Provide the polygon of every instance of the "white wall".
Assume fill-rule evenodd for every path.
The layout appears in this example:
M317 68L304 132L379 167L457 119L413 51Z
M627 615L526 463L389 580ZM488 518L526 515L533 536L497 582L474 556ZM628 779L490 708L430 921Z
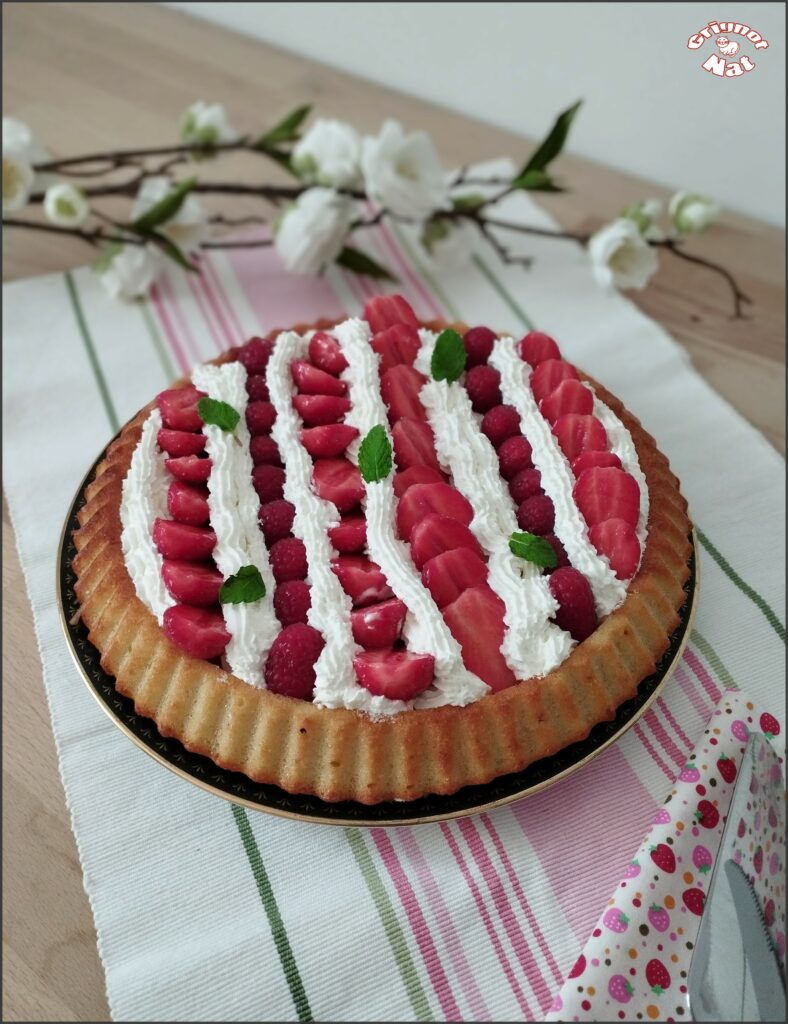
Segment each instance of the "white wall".
M673 187L694 187L717 197L724 205L782 225L784 221L785 115L785 7L778 3L696 3L175 3L168 4L273 44L529 136L541 136L556 113L581 96L586 100L569 142L572 151ZM740 18L771 42L765 51L743 45L756 64L754 71L735 79L719 79L700 68L714 44L692 51L686 48L687 38L713 18Z

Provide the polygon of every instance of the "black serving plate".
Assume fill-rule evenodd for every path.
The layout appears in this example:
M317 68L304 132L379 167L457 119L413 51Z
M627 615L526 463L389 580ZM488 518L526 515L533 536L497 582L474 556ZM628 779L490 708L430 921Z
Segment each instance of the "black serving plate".
M78 616L79 605L74 590L75 576L71 564L76 552L71 534L78 528L77 513L85 502L85 489L106 452L102 452L80 485L65 522L59 549L57 580L61 620L72 655L90 691L117 727L154 759L184 779L217 796L246 807L284 817L313 823L364 826L410 825L470 815L532 795L581 768L629 730L647 710L669 678L688 641L697 600L698 580L694 532L689 578L685 586L686 599L680 613L681 620L655 672L641 682L636 696L619 707L614 720L597 724L587 738L533 764L522 771L502 776L487 784L467 787L450 796L433 795L406 802L392 801L370 806L353 802L326 803L315 797L291 794L275 786L255 782L241 773L222 769L206 757L188 751L177 739L161 736L153 721L136 713L133 701L117 692L114 679L101 668L99 651L88 641L88 631Z

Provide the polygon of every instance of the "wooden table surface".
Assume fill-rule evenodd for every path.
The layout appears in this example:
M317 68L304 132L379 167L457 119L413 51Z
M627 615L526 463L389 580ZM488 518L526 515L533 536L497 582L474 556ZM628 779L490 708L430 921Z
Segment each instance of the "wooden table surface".
M4 112L29 123L54 154L62 155L136 145L168 144L174 139L180 114L196 98L225 103L233 125L252 130L303 102L313 102L321 114L343 118L372 133L386 115L431 132L446 166L529 151L527 140L153 5L124 3L7 3L3 4ZM4 1020L107 1020L108 1010L93 926L61 787L30 612L5 504L3 546L5 719L3 761L4 789ZM784 452L784 233L746 217L726 214L717 227L693 243L693 251L724 263L756 303L748 322L727 319L730 297L721 282L704 270L667 258L646 292L631 294L644 312L662 324L688 351L697 370L780 450ZM573 190L544 204L566 228L587 229L613 217L626 203L648 196L667 197L665 190L589 161L564 157L556 167ZM57 270L84 262L86 255L81 243L54 244L45 236L17 232L4 259L5 280ZM235 157L222 176L247 176L248 164Z

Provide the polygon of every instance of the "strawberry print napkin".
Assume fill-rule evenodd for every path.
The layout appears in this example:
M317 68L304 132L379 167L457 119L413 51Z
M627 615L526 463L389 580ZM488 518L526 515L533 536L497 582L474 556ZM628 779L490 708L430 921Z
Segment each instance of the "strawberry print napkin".
M726 690L699 741L649 830L544 1020L550 1021L689 1020L687 977L712 872L722 836L734 786L751 730L760 730L771 740L783 766L784 753L779 724L769 712L760 712L746 694ZM772 927L775 944L785 958L785 908L784 867L777 851L777 815L769 813L762 793L747 804L751 819L736 826L742 864L756 883L756 891L768 892L764 915Z

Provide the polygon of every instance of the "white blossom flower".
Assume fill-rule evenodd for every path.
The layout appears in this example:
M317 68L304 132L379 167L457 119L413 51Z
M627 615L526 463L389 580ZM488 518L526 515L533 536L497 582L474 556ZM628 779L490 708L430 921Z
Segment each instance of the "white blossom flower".
M46 161L50 156L35 138L27 125L12 118L3 117L2 167L3 185L3 212L11 212L23 208L35 186L42 187L42 176L37 176L32 168L34 164Z
M684 233L697 233L704 230L717 219L720 212L720 207L715 201L705 195L685 191L681 191L675 194L669 203L669 214L677 231Z
M351 188L357 184L360 174L361 141L359 135L351 125L336 120L321 119L316 121L307 133L295 146L292 153L292 164L297 174L307 181L338 188Z
M168 237L185 253L196 250L211 233L206 211L197 197L191 194L187 194L175 216L160 226L159 230ZM166 197L175 187L167 177L150 177L143 181L132 208L132 219L137 219Z
M110 251L103 267L98 268L101 281L111 298L136 299L146 294L162 270L164 259L159 250L152 246L129 244Z
M303 193L285 213L276 229L275 246L287 270L297 274L316 274L336 258L342 249L353 218L353 202L329 189L322 187L314 187Z
M643 289L658 267L658 259L655 249L646 242L634 222L626 218L619 218L601 229L589 240L588 249L594 275L598 283L606 287Z
M663 204L655 198L650 198L626 207L621 213L621 217L631 220L635 223L643 236L647 239L657 239L663 235L655 222L662 212Z
M233 141L238 135L229 122L225 109L221 104L208 104L200 100L192 104L182 115L180 126L180 135L183 143L207 146Z
M53 223L62 227L73 228L81 226L87 218L90 212L90 208L84 193L73 185L66 183L59 183L49 187L46 192L44 202L44 211L48 219Z
M459 270L468 263L473 252L473 242L475 233L467 223L460 222L455 223L439 219L428 223L419 235L419 241L423 250L422 259L429 269L441 272L453 272Z
M388 119L383 125L378 136L364 138L362 148L362 167L368 194L379 204L397 216L423 220L436 210L449 208L447 183L435 147L427 134L422 131L405 135L399 123Z

